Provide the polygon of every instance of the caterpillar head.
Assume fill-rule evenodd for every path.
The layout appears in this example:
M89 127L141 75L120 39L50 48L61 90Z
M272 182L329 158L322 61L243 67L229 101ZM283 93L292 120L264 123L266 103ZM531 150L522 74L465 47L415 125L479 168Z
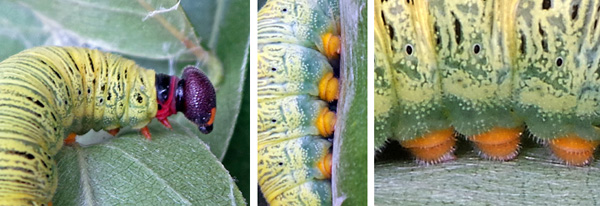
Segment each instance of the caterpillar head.
M167 117L178 112L184 113L185 117L195 123L200 131L205 134L210 133L213 128L213 124L216 112L216 95L215 90L208 78L197 68L190 66L185 68L181 80L177 77L164 74L156 74L156 83L158 110L156 118L167 127L172 128L169 123Z

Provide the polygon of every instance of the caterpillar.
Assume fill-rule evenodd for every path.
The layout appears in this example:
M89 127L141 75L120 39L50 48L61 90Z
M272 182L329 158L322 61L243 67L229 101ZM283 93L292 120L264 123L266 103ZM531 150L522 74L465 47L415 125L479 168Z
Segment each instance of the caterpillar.
M382 146L386 139L398 140L415 155L419 162L429 164L454 159L453 151L457 134L463 135L472 142L483 158L502 161L513 159L518 153L521 134L526 130L533 138L547 145L560 162L570 165L587 165L593 158L593 153L600 140L598 131L600 86L598 71L600 67L600 56L598 52L600 32L597 26L600 15L600 2L593 0L524 0L486 1L472 0L450 1L409 1L375 1L375 129L376 145Z
M155 117L168 128L170 127L167 117L180 111L190 120L196 124L201 132L207 133L211 132L216 111L215 90L206 76L196 68L192 67L185 68L181 79L175 76L159 74L136 65L133 61L112 54L84 48L47 46L29 49L9 57L0 63L0 205L45 205L51 201L57 186L57 168L54 156L61 148L67 134L83 134L91 130L106 130L114 135L122 127L141 129L146 139L151 137L146 125Z
M262 192L270 205L332 205L331 182L331 138L333 134L336 117L334 109L339 92L338 68L340 40L338 26L339 16L338 2L333 0L270 0L259 10L257 27L258 55L257 95L258 99L258 182Z

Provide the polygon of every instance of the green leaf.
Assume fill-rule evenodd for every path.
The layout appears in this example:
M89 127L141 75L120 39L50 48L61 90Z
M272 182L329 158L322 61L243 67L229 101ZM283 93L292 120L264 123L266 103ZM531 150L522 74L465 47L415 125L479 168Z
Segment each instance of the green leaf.
M144 1L86 1L82 0L64 1L40 1L27 0L23 1L0 1L0 60L24 49L45 44L94 47L106 51L116 52L128 58L133 58L138 64L164 73L179 74L185 65L202 63L201 67L210 76L217 89L217 113L213 132L208 135L201 134L195 126L180 114L170 118L176 132L184 132L189 138L204 142L208 147L195 148L198 150L210 150L217 158L203 160L212 170L224 172L219 162L225 156L235 128L241 102L244 78L247 70L249 37L249 2L244 0L212 1L207 0L182 2L180 7L158 14L169 23L161 23L154 17L143 19L152 11L170 8L178 2L169 0L152 1L150 10L142 6ZM106 139L111 139L108 134L92 132L77 140L82 143L104 142L97 146L77 148L75 154L61 154L66 160L58 159L59 164L77 165L75 155L98 156L111 154L111 149L101 145L106 144L114 144L122 138L105 142ZM211 51L198 57L178 38L165 25L173 26L188 41L198 46L202 38L202 44ZM217 196L229 195L216 190L207 193L199 188L185 188L198 194ZM61 169L61 176L80 173L77 166ZM184 146L190 142L175 138L165 145L179 145L183 148L191 148ZM226 188L235 188L233 193L239 193L230 176L226 175L228 181L210 181L215 182L227 182ZM204 174L206 167L197 167L188 175ZM78 186L66 187L59 187L68 189L68 193L79 194ZM162 126L154 121L151 130L167 130ZM170 138L159 133L152 136L156 140ZM114 177L119 176L118 170L105 171ZM173 157L177 164L191 164ZM198 177L204 180L216 178L208 175ZM61 178L59 184L64 186L68 180ZM116 193L111 197L127 199ZM206 64L205 57L214 62ZM147 156L149 162L156 156ZM135 145L122 145L126 149ZM214 63L216 56L221 62ZM237 177L248 179L248 170L245 177ZM207 27L206 22L212 23ZM188 21L188 17L195 18Z
M59 185L53 201L53 205L245 205L242 195L225 169L214 155L208 150L208 146L193 135L181 129L179 125L175 125L173 131L161 128L159 123L152 123L150 129L154 137L150 142L134 130L122 131L119 137L107 142L87 147L73 146L65 146L57 156L59 167Z
M47 39L50 32L43 28L42 24L30 9L18 4L10 2L0 2L0 44L2 49L0 49L0 60L6 59L6 58L27 48L34 46L43 44Z
M482 160L466 141L460 141L459 149L456 153L457 159L453 161L431 166L420 166L405 152L397 152L402 150L397 143L389 144L375 165L374 195L375 205L526 205L597 205L597 201L600 197L600 162L595 162L592 166L580 167L567 166L557 162L552 156L549 150L534 143L526 141L519 155L516 160L504 162Z
M250 139L251 141L249 130L250 132L250 97L249 92L244 92L244 96L242 101L242 105L234 133L230 144L226 153L225 157L222 161L223 164L229 171L232 177L236 179L236 183L247 201L250 199L250 175ZM249 78L246 78L244 85L244 91L249 91ZM249 76L249 70L246 70L246 76Z
M333 177L332 181L333 197L333 205L367 205L367 98L367 27L368 23L367 12L367 4L365 0L348 0L340 2L342 33L343 41L340 79L342 83L340 97L337 108L338 122L334 139L333 158Z
M130 1L112 0L100 1L88 0L66 1L46 1L24 0L18 2L33 10L45 27L50 30L52 43L62 45L84 45L88 47L99 48L108 51L153 59L169 59L187 50L184 44L159 22L157 18L149 17L150 11L169 8L176 5L177 1L156 1L149 3L142 1ZM197 44L199 41L180 6L178 9L160 14L166 20L184 37L190 41ZM196 58L190 53L177 57L180 59L193 60ZM149 10L143 6L146 5L153 10Z

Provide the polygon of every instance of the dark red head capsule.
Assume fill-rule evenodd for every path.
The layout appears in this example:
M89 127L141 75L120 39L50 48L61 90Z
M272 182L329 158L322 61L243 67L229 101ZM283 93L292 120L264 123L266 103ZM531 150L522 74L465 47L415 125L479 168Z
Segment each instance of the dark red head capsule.
M170 122L169 124L167 117L178 112L183 112L186 118L194 122L202 133L207 134L211 132L213 128L213 124L216 112L216 94L213 86L205 75L197 68L189 66L184 69L181 80L177 77L164 74L156 74L156 83L158 110L156 118L167 127L171 128Z

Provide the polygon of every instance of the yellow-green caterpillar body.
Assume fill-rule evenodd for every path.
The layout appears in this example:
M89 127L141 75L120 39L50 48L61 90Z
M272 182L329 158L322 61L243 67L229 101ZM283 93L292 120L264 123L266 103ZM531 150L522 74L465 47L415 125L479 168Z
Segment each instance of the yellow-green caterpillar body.
M206 87L197 92L204 100L195 103L208 107L208 113L200 109L201 117L186 116L200 126L212 128L212 121L205 117L214 118L214 89L207 78L197 80L186 76L181 82L175 77L159 74L138 66L132 61L119 56L90 49L69 47L37 47L13 55L0 63L0 205L43 205L51 201L57 185L57 175L55 155L63 145L63 141L69 133L83 134L91 130L111 130L123 127L141 128L146 126L157 114L162 112L164 118L179 111L187 112L179 108L191 101L197 101L186 96L192 93L186 91L194 81L202 81L201 85ZM204 75L197 71L189 70L188 76ZM165 106L165 97L169 99L180 99ZM164 79L172 79L174 83L181 83L181 87L173 83ZM175 91L181 91L181 95L177 95Z
M458 133L470 137L484 133L495 127L510 128L526 127L532 135L545 141L572 135L591 141L600 140L597 126L600 119L600 83L598 79L600 56L598 52L600 31L597 27L599 17L600 2L593 0L523 0L491 1L469 0L454 1L442 0L421 1L417 0L401 1L377 1L375 11L375 51L375 127L376 147L381 147L386 139L410 140L432 131L453 127Z
M331 184L327 173L322 166L322 161L330 154L331 142L324 138L316 124L324 113L330 112L328 103L319 97L321 80L332 73L333 69L324 53L326 49L322 39L325 33L338 33L339 10L337 1L329 0L269 0L258 13L258 93L258 182L267 201L272 205L331 205Z

